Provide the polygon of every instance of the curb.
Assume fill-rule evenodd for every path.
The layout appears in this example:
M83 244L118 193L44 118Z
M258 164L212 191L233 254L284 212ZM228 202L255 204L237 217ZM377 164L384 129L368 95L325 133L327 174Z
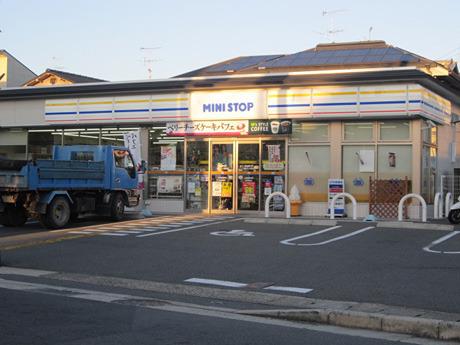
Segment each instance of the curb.
M450 231L454 231L454 226L447 224L439 224L421 223L407 222L391 221L386 222L378 222L376 226L378 228L389 228L408 229L431 230Z
M274 218L243 218L245 223L252 223L275 224L281 224L304 225L309 225L330 226L334 226L338 223L336 220L320 219L296 219L288 218L290 219Z
M255 316L281 319L302 322L326 324L336 326L371 330L412 335L413 336L441 340L460 341L460 322L456 322L433 319L402 316L390 315L352 311L346 311L326 309L291 310L257 310L240 312L241 314Z

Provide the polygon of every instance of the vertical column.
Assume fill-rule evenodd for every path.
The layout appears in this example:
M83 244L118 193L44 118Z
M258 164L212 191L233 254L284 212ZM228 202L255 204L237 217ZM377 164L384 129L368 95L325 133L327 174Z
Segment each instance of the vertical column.
M422 147L423 143L422 138L422 120L419 119L411 121L412 133L412 193L420 194L421 192L422 163Z
M341 178L342 172L342 150L341 146L342 138L342 123L338 121L334 122L330 122L329 133L331 154L330 155L330 178L335 178L333 179Z

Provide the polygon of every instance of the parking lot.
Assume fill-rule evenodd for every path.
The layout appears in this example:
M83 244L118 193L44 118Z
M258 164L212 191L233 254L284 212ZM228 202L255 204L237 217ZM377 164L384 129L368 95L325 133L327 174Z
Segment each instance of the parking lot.
M8 266L104 276L111 276L171 283L205 285L236 289L262 290L277 293L302 295L307 297L346 301L371 302L451 312L460 312L460 273L460 231L442 231L377 228L374 223L340 222L335 226L318 226L246 223L244 219L226 216L190 218L177 216L153 218L134 222L111 224L100 224L66 231L66 235L74 235L71 240L3 251L3 262Z

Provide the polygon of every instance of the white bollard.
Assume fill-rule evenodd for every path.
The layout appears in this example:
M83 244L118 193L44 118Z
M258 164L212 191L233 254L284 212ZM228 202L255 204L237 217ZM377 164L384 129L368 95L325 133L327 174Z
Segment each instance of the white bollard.
M445 217L448 217L450 210L450 209L452 206L453 202L452 197L452 195L449 191L446 195L445 200Z
M438 192L435 194L434 203L434 213L433 217L434 219L438 219L441 217L440 214L440 206L441 194L442 193Z
M427 208L426 203L424 199L421 195L415 193L411 193L402 197L399 203L398 208L398 221L402 221L403 219L403 205L406 200L410 198L417 198L420 202L422 205L422 222L426 222L427 220Z
M334 196L331 201L330 210L330 219L334 219L335 217L335 204L336 200L340 197L345 197L349 198L352 202L352 210L353 220L357 220L357 204L356 200L351 194L343 192L344 193L339 193Z
M291 216L291 207L289 197L285 194L281 192L272 192L267 198L265 202L265 218L269 218L269 203L272 198L277 195L283 197L285 201L286 217L286 218L290 218Z

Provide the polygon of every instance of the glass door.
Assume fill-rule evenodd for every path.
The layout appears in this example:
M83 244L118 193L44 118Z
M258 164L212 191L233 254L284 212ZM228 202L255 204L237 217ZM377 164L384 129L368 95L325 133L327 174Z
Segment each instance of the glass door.
M186 170L186 209L195 212L201 212L208 209L208 189L209 167L209 142L205 141L187 141Z
M234 153L234 142L223 142L219 143L213 142L211 144L211 204L211 212L234 212Z
M259 143L250 143L238 142L238 169L237 174L238 185L237 189L238 193L238 210L247 210L258 211L259 207L260 193L259 195L260 165L260 147Z

